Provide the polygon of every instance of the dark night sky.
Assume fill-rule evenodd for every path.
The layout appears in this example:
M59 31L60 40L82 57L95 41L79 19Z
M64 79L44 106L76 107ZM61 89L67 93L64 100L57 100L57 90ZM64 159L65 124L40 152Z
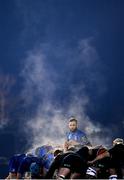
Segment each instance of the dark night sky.
M119 137L124 137L123 131L124 125L124 76L123 45L123 12L124 4L123 0L60 0L5 0L0 0L0 75L6 76L13 77L15 83L10 87L8 82L9 91L5 98L7 104L4 108L6 119L0 119L0 148L1 146L0 156L9 157L15 153L27 150L30 146L45 142L50 139L55 139L64 137L62 129L62 124L65 130L68 116L74 115L79 119L80 127L85 129L92 141L98 143L102 137L104 143L110 143L112 138ZM0 174L2 177L4 173L4 167ZM0 92L2 86L0 80ZM6 81L3 80L2 84Z

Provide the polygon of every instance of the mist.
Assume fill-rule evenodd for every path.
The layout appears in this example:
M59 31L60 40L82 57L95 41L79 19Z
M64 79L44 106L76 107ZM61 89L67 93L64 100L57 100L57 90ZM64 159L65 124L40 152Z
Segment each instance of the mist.
M103 95L107 90L105 79L102 75L100 71L100 66L102 66L99 56L95 47L93 43L94 38L89 37L88 39L84 39L77 43L77 47L73 49L66 44L59 44L57 45L48 43L42 44L38 47L36 47L32 50L27 52L27 57L23 61L23 69L21 75L24 81L23 86L23 90L21 95L25 102L25 107L33 106L33 112L31 116L27 117L26 121L24 125L26 134L31 144L30 148L34 148L41 145L50 143L55 144L63 144L66 137L65 135L68 130L68 120L70 116L75 116L78 120L78 127L86 132L89 139L93 145L102 144L108 146L111 141L111 137L110 132L104 125L99 122L97 122L90 118L87 112L91 102L90 96L87 91L88 88L89 92L94 89L98 97ZM107 132L108 136L104 136Z

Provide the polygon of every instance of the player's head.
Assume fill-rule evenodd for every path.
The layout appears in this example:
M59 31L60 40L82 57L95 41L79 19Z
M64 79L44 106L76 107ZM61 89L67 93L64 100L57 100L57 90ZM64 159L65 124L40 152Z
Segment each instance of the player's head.
M54 157L55 157L61 153L63 153L63 150L57 149L54 151Z
M75 117L71 117L69 120L69 130L73 132L74 131L77 129L77 119Z
M124 140L120 138L116 138L113 142L113 146L120 144L124 144Z
M30 169L31 174L38 175L39 175L40 171L40 166L35 162L33 162L32 164L31 162Z

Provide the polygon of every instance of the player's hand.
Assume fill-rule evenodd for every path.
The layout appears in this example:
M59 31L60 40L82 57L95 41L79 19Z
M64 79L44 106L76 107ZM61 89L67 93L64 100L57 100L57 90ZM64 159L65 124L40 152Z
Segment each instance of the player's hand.
M79 143L78 142L74 140L70 140L69 143L69 145L75 146L73 145L79 145Z

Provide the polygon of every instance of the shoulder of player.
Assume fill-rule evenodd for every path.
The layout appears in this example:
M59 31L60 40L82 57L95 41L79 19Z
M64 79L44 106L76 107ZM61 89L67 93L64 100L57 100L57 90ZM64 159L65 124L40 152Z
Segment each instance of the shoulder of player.
M77 128L77 133L83 136L87 136L86 135L82 130L78 129Z

